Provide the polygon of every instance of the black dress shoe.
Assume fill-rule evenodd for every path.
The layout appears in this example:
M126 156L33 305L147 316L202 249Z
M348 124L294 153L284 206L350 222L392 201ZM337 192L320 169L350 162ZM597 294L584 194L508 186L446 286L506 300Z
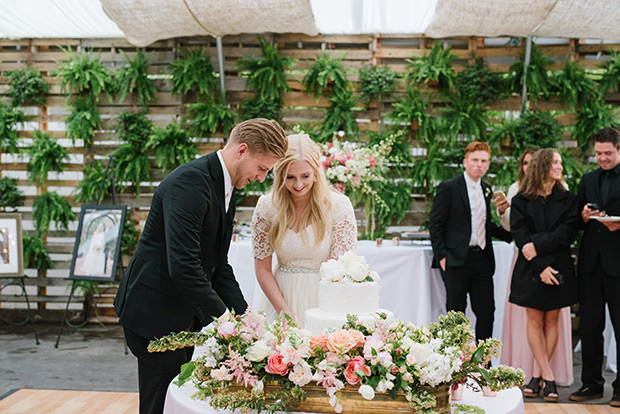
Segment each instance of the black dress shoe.
M569 400L579 402L581 402L593 399L602 398L603 396L603 390L595 389L586 386L582 386L579 390L573 393L569 396ZM619 401L620 404L620 398Z
M614 391L614 393L610 402L610 406L615 407L620 407L620 390L618 391Z

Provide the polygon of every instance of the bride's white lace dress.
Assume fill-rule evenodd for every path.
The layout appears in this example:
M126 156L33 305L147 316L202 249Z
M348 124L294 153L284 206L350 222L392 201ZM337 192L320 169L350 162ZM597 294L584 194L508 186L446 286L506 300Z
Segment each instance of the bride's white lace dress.
M357 232L356 221L353 208L348 197L332 190L330 194L332 206L332 210L328 232L319 245L314 247L315 236L311 225L306 229L308 245L304 244L301 234L289 229L285 235L280 249L274 251L268 237L269 230L276 216L277 212L272 202L271 193L261 196L258 202L252 218L253 234L253 256L258 259L263 259L274 253L278 262L274 266L274 277L285 300L298 322L303 326L305 310L318 307L318 295L319 269L322 263L332 258L336 258L348 251L356 252ZM276 311L259 286L254 293L253 306L255 310L265 312L270 323L277 317Z

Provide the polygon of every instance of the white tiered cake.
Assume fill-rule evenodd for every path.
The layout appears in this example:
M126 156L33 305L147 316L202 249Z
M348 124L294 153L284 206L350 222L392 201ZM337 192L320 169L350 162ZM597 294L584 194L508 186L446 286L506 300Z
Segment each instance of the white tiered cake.
M347 322L347 314L355 314L360 322L374 322L377 313L385 313L388 320L393 319L393 313L387 310L379 309L379 277L377 273L370 270L363 257L347 252L337 260L330 260L322 265L320 270L321 278L318 291L319 307L307 310L305 314L305 328L315 333L321 333L328 329L339 329Z

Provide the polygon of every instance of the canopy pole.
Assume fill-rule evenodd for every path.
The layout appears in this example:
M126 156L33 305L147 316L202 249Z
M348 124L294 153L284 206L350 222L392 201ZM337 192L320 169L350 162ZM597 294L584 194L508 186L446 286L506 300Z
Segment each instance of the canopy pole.
M522 87L521 114L526 110L527 98L527 86L526 82L527 76L527 70L530 63L531 51L532 41L532 37L528 36L526 40L526 46L524 64Z
M222 37L216 37L216 41L218 61L220 77L221 95L222 101L225 105L226 101L225 77L224 71L223 56Z

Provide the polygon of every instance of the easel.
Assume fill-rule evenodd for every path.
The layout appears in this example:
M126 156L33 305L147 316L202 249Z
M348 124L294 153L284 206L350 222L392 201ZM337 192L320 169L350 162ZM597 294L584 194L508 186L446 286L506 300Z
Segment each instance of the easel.
M111 155L109 159L99 191L99 195L98 199L102 199L104 192L104 186L107 181L111 182L112 190L112 205L116 205L116 188L114 166L113 168L115 155ZM80 279L72 279L72 284L71 291L68 299L61 323L55 346L55 348L58 348L59 341L65 324L74 327L84 327L88 322L88 318L78 324L74 324L70 323L68 318L69 308L72 299L76 289L80 286L76 282ZM104 325L98 312L97 299L92 283L88 287L86 295L90 294L93 299L93 305L98 323L103 329L111 329ZM118 266L112 271L118 276L120 270L120 275L122 276L124 269L122 259L122 255L119 255ZM128 354L127 345L125 341L125 354ZM121 235L124 223L121 223ZM83 279L86 281L91 281L87 279Z
M27 307L27 317L22 321L13 323L7 320L6 322L12 325L22 325L28 322L30 322L34 335L37 346L40 344L36 328L34 324L34 319L32 313L28 296L25 285L25 281L26 275L21 276L0 276L0 279L9 279L8 283L0 286L0 290L1 290L9 286L19 286L23 292Z

